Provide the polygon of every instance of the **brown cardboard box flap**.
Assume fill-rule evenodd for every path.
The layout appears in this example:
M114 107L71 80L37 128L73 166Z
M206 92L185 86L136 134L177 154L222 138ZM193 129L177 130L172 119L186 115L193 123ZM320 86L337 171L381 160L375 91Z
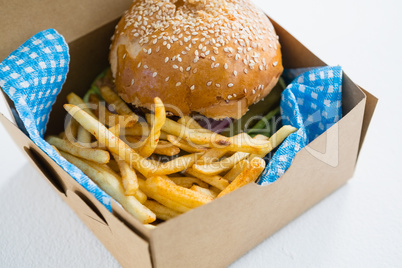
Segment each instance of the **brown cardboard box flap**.
M60 32L65 38L68 43L80 37L121 16L130 4L132 0L120 0L108 1L86 0L87 1L75 0L62 1L46 0L39 1L31 0L23 0L8 1L2 0L0 3L0 27L2 34L0 41L0 62L15 49L32 36L41 31L49 28L53 28Z
M360 90L366 95L366 103L364 115L360 142L359 145L359 155L361 150L363 144L370 124L376 108L378 102L378 98L377 98L373 95L361 87L359 85Z

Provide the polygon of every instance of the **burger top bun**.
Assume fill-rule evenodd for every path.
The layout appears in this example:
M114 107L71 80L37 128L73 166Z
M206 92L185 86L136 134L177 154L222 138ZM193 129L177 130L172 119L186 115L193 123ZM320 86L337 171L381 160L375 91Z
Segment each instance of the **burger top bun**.
M215 119L228 117L239 118L248 111L248 106L259 101L267 95L277 82L283 70L278 38L271 23L265 15L248 0L135 0L117 25L112 41L109 60L115 81L116 89L123 100L134 105L151 109L154 97L160 97L166 106L166 110L180 116L196 112Z

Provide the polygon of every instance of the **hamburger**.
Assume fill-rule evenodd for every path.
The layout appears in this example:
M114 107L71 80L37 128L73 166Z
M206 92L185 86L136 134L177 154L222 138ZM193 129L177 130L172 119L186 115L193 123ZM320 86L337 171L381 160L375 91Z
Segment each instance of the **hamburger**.
M164 103L168 114L178 116L188 115L203 116L212 120L239 119L248 113L248 117L267 112L273 102L277 102L280 95L272 93L273 97L268 96L264 103L260 102L273 90L283 71L281 55L281 47L272 24L264 13L257 8L248 0L166 0L162 1L152 0L135 0L116 26L111 45L109 57L112 80L112 86L124 101L136 107L151 110L155 97L159 97ZM257 107L251 109L252 105L257 103Z

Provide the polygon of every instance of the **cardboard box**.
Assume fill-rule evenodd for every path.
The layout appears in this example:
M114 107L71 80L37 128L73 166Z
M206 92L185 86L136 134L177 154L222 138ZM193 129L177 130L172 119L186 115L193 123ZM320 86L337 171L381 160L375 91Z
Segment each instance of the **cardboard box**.
M31 162L48 181L59 195L76 213L120 263L123 267L225 267L341 186L353 175L358 155L377 102L376 98L353 83L345 73L343 83L343 117L340 121L298 153L290 169L276 182L268 186L250 184L220 199L161 224L154 230L147 229L112 200L113 213L111 213L45 154L6 117L0 113L0 121ZM56 134L62 130L65 113L62 106L68 93L73 91L80 95L84 93L96 75L108 65L107 58L109 40L120 15L129 5L131 0L108 1L80 0L64 1L63 3L47 0L42 2L39 7L35 1L24 1L12 1L2 9L4 15L0 23L3 35L0 41L0 61L32 35L46 28L54 28L64 35L70 46L71 58L70 70L67 81L51 113L47 134ZM325 64L274 21L275 28L282 44L283 60L285 68L323 66ZM14 20L17 16L26 18L23 20Z

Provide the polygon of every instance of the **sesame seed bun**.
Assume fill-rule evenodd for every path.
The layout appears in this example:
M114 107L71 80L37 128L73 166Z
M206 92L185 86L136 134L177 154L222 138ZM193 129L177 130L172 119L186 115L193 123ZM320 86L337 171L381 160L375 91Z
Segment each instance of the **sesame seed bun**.
M116 27L112 42L109 59L117 90L122 99L139 107L151 108L155 97L160 97L166 106L166 110L180 116L196 112L215 119L230 117L238 119L248 110L249 105L257 102L266 96L276 84L283 70L280 47L276 33L269 19L248 0L180 0L176 1L136 0L124 15Z

